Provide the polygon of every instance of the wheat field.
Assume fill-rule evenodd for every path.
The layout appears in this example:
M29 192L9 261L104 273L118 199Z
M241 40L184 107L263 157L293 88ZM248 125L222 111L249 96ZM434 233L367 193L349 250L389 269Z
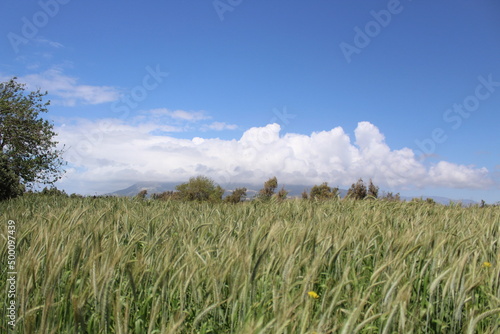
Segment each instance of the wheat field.
M293 200L262 202L254 201L237 204L216 204L119 198L71 198L32 195L0 203L1 235L6 240L7 220L16 221L17 283L17 318L15 333L305 333L500 333L500 207L481 208L370 200L361 201L341 200L319 201ZM2 286L6 280L7 242L0 244L2 259ZM7 318L2 316L0 332L7 332ZM2 288L2 303L6 305L6 288Z

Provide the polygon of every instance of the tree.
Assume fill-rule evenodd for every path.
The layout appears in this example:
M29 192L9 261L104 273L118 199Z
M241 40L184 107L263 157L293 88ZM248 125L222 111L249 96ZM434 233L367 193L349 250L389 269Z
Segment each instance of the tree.
M276 198L281 201L286 199L288 194L288 191L285 190L284 186L278 191L279 192L275 194Z
M347 196L347 198L358 200L364 199L367 195L367 189L362 179L360 178L356 183L352 185L348 191Z
M307 190L303 189L305 190L301 193L302 200L303 199L307 200L309 197Z
M16 197L22 195L25 190L24 186L20 182L19 177L9 168L8 161L7 157L3 154L0 153L0 201Z
M189 178L189 182L176 186L176 189L179 193L179 197L181 200L192 201L209 201L216 202L221 200L224 193L224 189L214 183L214 181L207 177L203 176Z
M242 201L243 201L246 196L247 190L244 186L243 188L236 188L230 195L226 196L225 201L232 203L238 203Z
M136 196L137 199L144 200L146 197L148 193L146 189L144 189L140 191Z
M53 185L62 175L64 162L61 157L63 151L56 149L57 142L53 140L56 134L53 130L53 125L48 121L41 118L40 114L46 112L50 101L44 102L43 98L47 93L42 93L38 90L27 93L25 85L17 82L16 77L9 81L0 83L0 153L2 157L2 167L6 168L16 176L19 183L29 188L38 183Z
M397 193L395 195L391 192L389 192L382 198L388 201L401 201L400 195L401 194Z
M370 196L376 199L378 197L379 187L375 186L370 178L370 182L368 188L368 196Z
M44 188L40 193L41 195L48 196L53 196L68 197L67 193L63 190L60 190L56 188L58 187L53 187L47 188L49 187L44 187Z
M264 183L264 187L260 190L257 196L259 199L264 200L269 200L273 196L278 185L277 177L273 177Z
M311 190L309 195L310 199L326 200L329 199L336 198L338 195L339 189L337 188L333 188L329 187L327 182L325 182L318 186L318 185L313 186Z

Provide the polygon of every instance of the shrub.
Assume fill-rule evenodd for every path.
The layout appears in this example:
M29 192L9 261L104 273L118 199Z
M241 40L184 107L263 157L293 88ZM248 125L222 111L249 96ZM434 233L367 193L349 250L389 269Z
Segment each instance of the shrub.
M230 203L237 203L241 202L245 199L247 190L244 186L243 188L237 188L229 195L224 200Z
M398 193L394 195L392 192L389 192L383 197L382 198L388 201L401 201L400 194Z
M137 199L144 200L146 198L147 194L148 193L146 189L144 189L140 191L136 196Z
M186 183L176 186L176 189L179 193L179 199L187 201L207 201L216 202L221 200L224 193L224 189L219 186L220 185L215 184L213 180L207 177L203 176L198 176L192 178Z
M68 197L68 196L64 190L60 190L56 188L58 187L53 187L47 188L49 187L44 187L40 194L46 196L59 196Z
M288 193L289 192L284 189L284 185L278 192L279 193L275 194L276 198L279 200L283 200L287 198Z
M325 182L318 186L318 185L313 186L310 192L309 197L311 199L325 200L335 198L338 196L339 190L338 188L332 188L328 186L327 182Z
M309 198L309 196L306 190L304 190L301 195L302 199L308 200L307 199Z
M370 178L370 182L368 188L368 196L370 196L376 199L377 198L378 198L379 187L375 186Z
M269 200L273 196L278 185L277 177L273 177L264 183L264 187L260 190L257 196L259 199L264 200Z
M350 189L349 189L346 197L352 199L359 200L364 199L367 195L367 189L362 179L360 178L356 183L351 185Z
M179 192L173 191L166 191L162 193L156 193L152 194L151 198L155 200L179 200L180 198Z

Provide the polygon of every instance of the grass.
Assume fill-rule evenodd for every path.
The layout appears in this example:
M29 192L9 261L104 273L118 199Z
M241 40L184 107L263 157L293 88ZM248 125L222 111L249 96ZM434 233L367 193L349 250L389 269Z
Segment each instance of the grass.
M8 219L16 220L17 230L17 333L344 333L498 333L500 329L500 209L496 207L479 208L379 201L338 201L316 202L294 200L268 203L251 202L235 205L131 200L123 198L72 199L61 197L27 196L0 204L1 237L6 238ZM1 243L0 252L4 264L7 257L7 243ZM7 319L2 316L0 331L7 332ZM7 306L6 288L2 288L2 303ZM1 281L6 282L6 270L2 270Z

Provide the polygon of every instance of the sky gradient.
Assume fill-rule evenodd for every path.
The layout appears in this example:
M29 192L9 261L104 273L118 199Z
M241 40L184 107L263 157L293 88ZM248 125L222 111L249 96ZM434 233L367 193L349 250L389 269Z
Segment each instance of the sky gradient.
M16 76L30 88L46 90L52 103L46 117L53 120L60 144L66 147L67 173L56 185L70 193L101 194L124 188L138 181L186 181L190 176L207 175L225 187L237 182L261 183L275 175L282 184L315 184L323 182L346 189L360 177L373 180L382 189L410 196L431 195L500 202L500 20L500 4L494 0L476 1L284 1L206 0L119 2L52 0L25 2L6 0L0 6L0 81Z

